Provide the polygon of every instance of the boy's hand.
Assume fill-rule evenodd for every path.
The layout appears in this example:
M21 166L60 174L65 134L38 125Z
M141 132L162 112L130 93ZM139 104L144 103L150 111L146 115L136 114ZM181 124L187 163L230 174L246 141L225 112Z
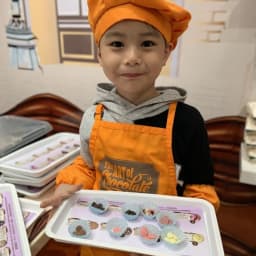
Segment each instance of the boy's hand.
M64 184L60 184L55 190L55 191L52 197L49 198L42 201L40 205L41 208L45 208L51 206L52 208L56 208L60 206L63 201L73 195L73 194L81 189L82 189L83 185L82 184L76 185Z

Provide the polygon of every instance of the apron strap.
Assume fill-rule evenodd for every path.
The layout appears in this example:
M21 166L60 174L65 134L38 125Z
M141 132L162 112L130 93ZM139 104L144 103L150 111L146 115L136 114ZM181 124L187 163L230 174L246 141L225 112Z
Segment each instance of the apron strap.
M96 107L94 115L94 119L97 120L97 121L102 119L104 106L102 104L98 104Z
M173 127L176 110L177 104L177 102L170 104L169 109L167 121L166 126L166 135L168 144L167 146L171 148L172 148L173 140ZM173 175L174 175L173 180L176 184L175 185L175 189L177 195L177 190L176 190L178 174L176 168L175 169ZM173 154L169 154L170 161L174 163Z
M166 125L166 129L168 133L170 136L170 142L172 142L172 133L174 121L176 111L177 103L176 101L175 103L171 103L169 107L168 115Z

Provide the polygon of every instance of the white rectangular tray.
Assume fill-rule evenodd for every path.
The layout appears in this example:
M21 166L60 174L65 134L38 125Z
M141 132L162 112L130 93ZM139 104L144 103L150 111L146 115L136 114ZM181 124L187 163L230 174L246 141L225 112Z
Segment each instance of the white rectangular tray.
M17 185L30 186L36 187L40 188L48 184L50 181L55 180L55 178L59 170L54 170L54 171L49 173L46 175L42 176L42 179L39 179L39 177L35 178L28 177L24 176L18 177L11 177L3 175L3 179L5 182Z
M81 190L69 199L64 202L46 226L46 235L58 241L62 242L99 247L158 256L218 256L224 256L224 253L219 230L215 212L213 206L205 200L199 199L151 194L108 191ZM135 221L129 221L128 223L131 233L124 238L115 239L110 236L104 227L106 222L113 217L123 217L120 209L121 205L126 202L133 202L141 204L148 201L156 204L160 209L164 209L170 211L176 215L179 228L186 234L186 244L177 250L168 247L161 241L155 246L149 246L142 243L134 231L144 224L148 222L157 226L156 221L149 221L141 216ZM70 235L68 228L72 219L84 219L94 224L95 229L91 230L91 236L86 239L78 238ZM91 212L88 206L88 202L96 198L103 198L107 200L111 206L109 211L105 214L101 215L97 215Z
M47 185L51 181L55 180L55 178L58 172L65 167L71 164L73 161L75 157L73 155L71 158L59 165L42 176L38 177L33 177L21 175L17 175L16 172L14 175L10 176L3 174L2 178L5 182L19 185L29 186L38 187L42 188L42 187ZM0 168L0 172L2 171Z
M21 195L27 196L34 199L34 198L38 198L43 194L46 192L55 185L55 180L52 181L46 185L42 187L35 187L22 185L18 185L14 184L15 187L17 192Z
M1 172L11 177L14 172L18 175L23 175L33 177L39 177L45 174L54 168L70 158L75 156L79 154L80 150L80 139L78 134L70 133L58 133L51 136L31 144L4 157L0 161L0 166Z
M1 216L2 225L0 226L1 232L1 244L2 248L9 248L10 252L10 255L29 256L31 255L30 248L28 240L22 212L17 194L15 188L12 184L0 184L0 209L5 213Z

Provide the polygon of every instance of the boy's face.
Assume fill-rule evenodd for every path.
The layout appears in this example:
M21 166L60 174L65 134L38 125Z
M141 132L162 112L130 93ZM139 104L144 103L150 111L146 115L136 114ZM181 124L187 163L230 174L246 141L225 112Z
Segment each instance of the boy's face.
M155 81L169 57L171 51L171 47L167 45L164 39L160 33L152 27L142 22L127 20L118 23L107 30L101 39L98 54L99 62L108 78L116 87L119 94L134 104L138 104L151 98L157 95L154 85Z

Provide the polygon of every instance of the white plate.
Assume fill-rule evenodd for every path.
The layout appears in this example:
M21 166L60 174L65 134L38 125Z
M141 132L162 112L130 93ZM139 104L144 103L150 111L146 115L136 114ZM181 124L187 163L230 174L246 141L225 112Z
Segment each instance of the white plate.
M256 134L256 120L250 116L247 116L246 118L245 127L245 131L249 133L250 134Z
M58 133L51 136L31 144L4 157L0 161L0 166L1 172L10 177L14 171L18 175L23 175L33 177L39 177L45 174L54 168L72 157L79 154L80 150L80 140L78 134L70 133Z
M244 133L244 142L249 146L255 146L256 148L256 135L252 134L248 134L245 130Z
M30 248L28 240L22 212L17 194L15 188L12 184L0 184L0 206L2 211L4 211L4 215L1 216L1 221L4 221L0 227L1 231L1 239L0 241L2 248L9 248L11 252L10 256L11 255L31 256Z
M26 229L30 228L41 215L43 214L45 210L41 208L40 207L40 202L38 201L33 200L24 198L19 198L20 203L21 205L24 221Z
M246 106L247 112L248 114L252 116L252 118L256 119L256 101L250 101L252 102L248 102Z
M239 166L240 170L239 177L239 181L243 183L252 185L256 185L256 162L250 160L247 154L246 147L245 143L241 143L240 148Z
M58 241L82 245L87 245L150 255L161 256L185 256L224 256L224 253L214 207L205 200L199 199L151 194L108 191L81 190L69 199L64 202L46 226L46 235ZM121 207L126 202L135 202L141 205L147 202L156 204L162 210L167 210L176 215L178 227L186 234L186 241L178 248L169 248L161 241L154 246L149 246L142 243L137 234L138 228L147 223L153 224L159 228L155 220L146 220L142 215L135 221L129 221L128 223L130 234L122 238L115 239L110 236L104 227L106 226L106 222L112 218L117 217L123 218L122 214ZM86 239L71 236L68 229L72 219L81 219L89 221L94 227L91 231L91 236ZM104 215L95 215L88 207L88 203L97 198L103 198L109 202L110 208Z

